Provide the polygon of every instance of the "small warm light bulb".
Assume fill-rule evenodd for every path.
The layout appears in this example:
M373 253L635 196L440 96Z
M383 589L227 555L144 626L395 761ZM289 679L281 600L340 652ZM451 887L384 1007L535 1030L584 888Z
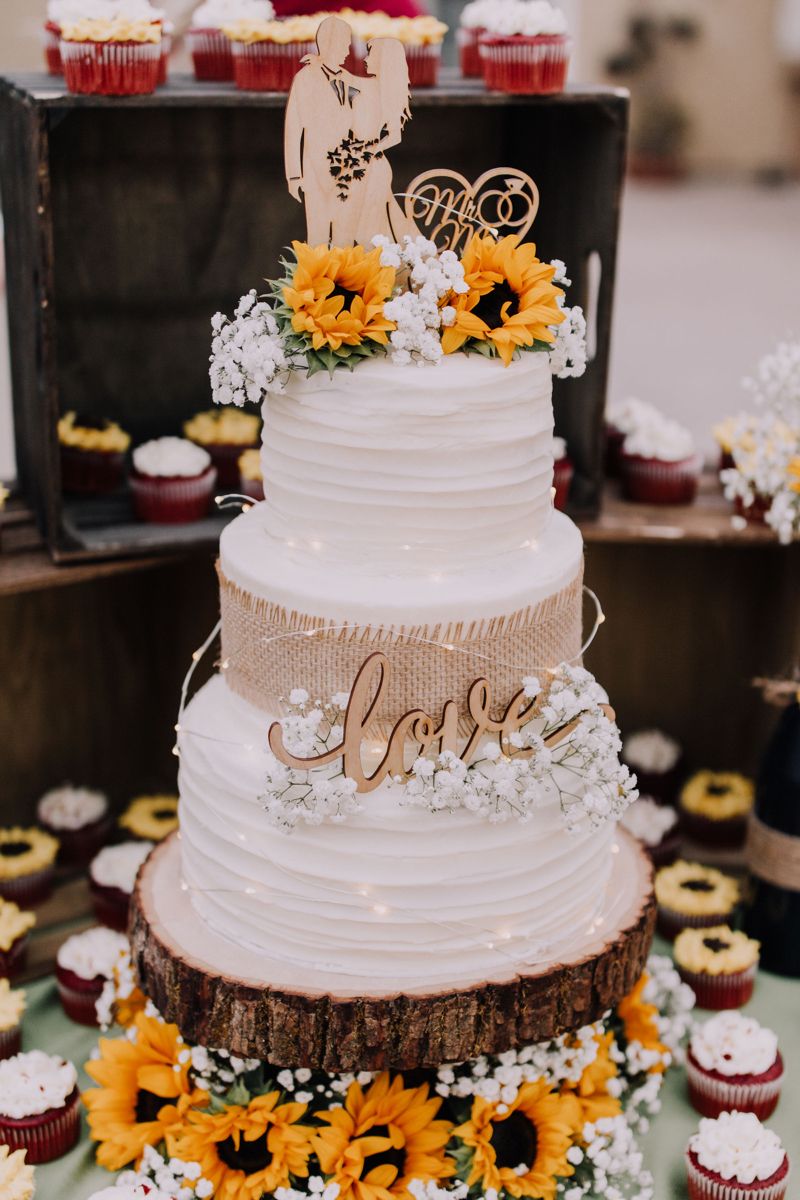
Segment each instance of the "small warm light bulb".
M604 623L606 619L605 613L601 610L598 614L597 619L597 624L599 625Z
M495 947L494 942L490 942L492 941L486 943L486 948L490 950L494 950Z
M221 670L225 671L229 669L230 665L230 659L225 659L221 664Z
M256 889L252 887L248 887L246 888L245 889L245 894L251 896L256 894Z
M620 849L619 844L615 843L611 845L611 853L614 854L618 854Z
M195 650L192 654L192 660L196 662L201 658L201 650Z
M373 910L376 914L381 915L386 915L389 911L388 906L381 904L377 904L373 906Z
M447 651L451 651L451 652L455 650L455 646L451 643L442 643L441 648Z
M242 512L245 513L249 511L253 506L252 504L246 503L248 504L243 504L242 508Z
M175 724L174 728L175 732L180 732L181 730L181 726L178 722L178 724Z
M312 540L310 543L311 548L316 551L321 550L323 544L318 540Z
M172 750L172 754L177 757L180 757L180 750L178 745L177 744L173 746Z
M366 898L369 894L369 888L366 886L357 889L357 894Z

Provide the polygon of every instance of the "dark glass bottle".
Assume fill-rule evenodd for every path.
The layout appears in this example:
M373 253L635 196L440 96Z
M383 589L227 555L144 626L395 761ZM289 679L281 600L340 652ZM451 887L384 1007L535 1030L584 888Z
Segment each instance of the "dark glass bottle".
M783 712L761 763L756 790L756 815L768 828L798 839L797 844L800 849L800 704L795 700ZM746 932L761 941L761 966L765 969L784 976L800 978L800 878L797 891L768 882L757 874L758 864L752 862L752 899L745 913L744 926Z

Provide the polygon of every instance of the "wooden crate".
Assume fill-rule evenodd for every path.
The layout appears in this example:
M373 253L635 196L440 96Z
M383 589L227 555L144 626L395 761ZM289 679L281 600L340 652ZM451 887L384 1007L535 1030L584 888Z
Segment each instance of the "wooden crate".
M303 231L302 212L286 194L282 165L283 97L178 79L150 98L70 97L59 81L31 74L0 81L0 182L5 225L15 415L21 480L56 559L138 555L216 541L223 518L218 516L182 529L135 524L126 497L104 502L62 502L55 426L59 413L74 408L89 414L114 416L138 441L179 430L183 419L211 403L207 372L210 316L218 309L230 312L241 294L275 273L280 250ZM594 312L593 359L583 379L557 382L556 422L577 465L573 496L577 513L597 511L602 479L601 427L605 398L620 197L626 143L627 95L613 89L574 89L556 97L506 97L447 73L442 86L414 95L413 120L392 159L398 191L420 171L439 166L459 170L471 179L492 166L515 166L532 174L542 192L541 208L532 232L542 256L565 259L574 283L570 295Z

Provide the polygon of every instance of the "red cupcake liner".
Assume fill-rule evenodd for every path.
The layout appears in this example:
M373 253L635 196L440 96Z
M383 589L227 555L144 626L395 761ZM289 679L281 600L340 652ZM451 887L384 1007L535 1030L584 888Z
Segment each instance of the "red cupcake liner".
M258 449L260 442L252 443L220 443L204 444L198 443L210 456L217 473L217 488L221 491L238 489L240 481L239 460L242 454L249 449Z
M65 493L84 495L109 493L120 487L124 481L125 467L125 454L121 452L86 450L61 444L60 451L62 489Z
M117 888L98 884L94 879L90 877L89 886L94 911L99 923L124 934L127 931L130 895Z
M657 912L657 925L658 931L666 940L673 941L684 928L706 928L728 924L731 918L731 912L708 915L691 915L683 914L659 904Z
M102 992L106 981L105 977L101 975L89 980L84 979L68 969L56 965L56 979L60 1000L65 1013L70 1019L79 1024L91 1027L99 1027L95 1004Z
M185 36L192 58L194 72L196 80L222 82L233 81L234 77L233 55L230 42L220 29L207 28L199 29L191 28Z
M691 840L705 846L729 848L743 846L746 837L748 817L740 816L717 820L698 814L688 812L681 807L680 812L681 827L685 835Z
M733 1180L725 1180L718 1174L703 1167L692 1150L686 1152L687 1179L689 1200L781 1200L786 1195L789 1173L788 1155L784 1160L783 1164L769 1179L748 1184L743 1184Z
M555 492L553 500L555 508L561 511L565 510L574 473L574 468L570 459L567 457L554 461L553 485Z
M86 866L110 839L114 828L114 817L110 813L78 829L67 829L57 828L40 819L39 823L44 830L59 840L59 848L57 861L60 865L73 866Z
M650 797L662 805L675 806L684 773L683 757L682 756L670 770L660 772L644 770L628 762L627 764L636 775L639 793Z
M716 1118L723 1112L739 1111L753 1113L762 1121L768 1119L775 1110L779 1101L784 1071L783 1059L779 1051L775 1062L769 1070L758 1075L727 1077L716 1071L709 1071L700 1066L689 1051L686 1058L686 1069L690 1102L703 1117Z
M161 524L184 524L201 519L208 514L217 476L216 469L211 465L200 475L192 477L162 477L142 475L134 470L129 477L135 514L142 521Z
M69 42L62 39L60 46L66 84L69 91L76 94L91 94L124 96L154 93L158 82L161 64L162 48L160 43L116 42Z
M0 1030L0 1060L6 1059L14 1056L21 1052L22 1040L22 1035L21 1026L18 1024L12 1028L4 1030Z
M168 80L169 68L169 62L172 46L172 34L166 34L162 32L161 41L161 53L158 72L157 85L161 86L166 84Z
M439 44L405 45L405 52L409 75L409 86L414 87L433 87L437 85L443 45Z
M486 31L482 28L459 28L456 32L456 40L458 48L460 68L462 76L466 78L481 78L483 71L479 43L480 36Z
M44 24L44 50L47 73L53 76L62 76L63 68L60 48L61 32L60 26L54 22L49 21Z
M681 842L680 833L675 829L668 832L656 846L644 846L656 870L670 865L677 860L679 854Z
M265 497L264 492L263 481L257 480L240 478L239 486L241 494L248 496L258 502L263 501Z
M44 1164L62 1156L72 1149L79 1139L80 1129L80 1107L79 1094L76 1088L63 1106L36 1116L14 1119L0 1115L0 1143L7 1144L11 1152L21 1149L27 1151L26 1160L29 1165Z
M480 36L479 45L485 82L488 89L515 94L554 94L564 90L572 43L566 34L532 36L516 35L505 37L485 33Z
M37 905L49 897L52 891L54 874L54 866L49 866L38 871L13 879L0 880L0 895L3 899L12 901L22 908L26 908Z
M695 994L697 1007L713 1011L719 1011L743 1007L752 998L756 969L756 964L742 971L714 976L703 972L691 972L676 964L682 980L690 986Z
M295 76L300 69L302 57L315 52L316 48L314 42L297 42L285 44L264 41L254 43L232 42L234 80L237 88L243 90L288 92Z
M670 462L623 453L620 460L623 496L635 502L659 505L682 505L692 503L696 496L702 465L702 456L696 455L680 462Z
M12 979L23 970L26 963L29 944L29 934L26 933L16 939L7 950L0 950L0 978Z

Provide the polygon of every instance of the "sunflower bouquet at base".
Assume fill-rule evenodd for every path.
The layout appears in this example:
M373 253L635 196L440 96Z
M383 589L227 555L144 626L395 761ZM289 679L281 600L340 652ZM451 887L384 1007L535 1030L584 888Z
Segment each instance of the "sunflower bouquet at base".
M85 1068L96 1085L83 1095L99 1162L132 1186L144 1184L184 1200L259 1200L268 1195L280 1200L417 1200L581 1200L599 1196L612 1200L651 1200L654 1188L634 1138L656 1107L665 1069L678 1057L688 1030L692 997L666 959L652 957L640 982L607 1019L545 1043L426 1071L329 1074L305 1068L283 1069L223 1051L187 1045L175 1026L163 1021L151 1006L136 1012L124 1037L100 1040L98 1055Z

